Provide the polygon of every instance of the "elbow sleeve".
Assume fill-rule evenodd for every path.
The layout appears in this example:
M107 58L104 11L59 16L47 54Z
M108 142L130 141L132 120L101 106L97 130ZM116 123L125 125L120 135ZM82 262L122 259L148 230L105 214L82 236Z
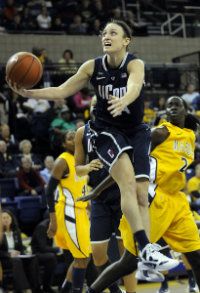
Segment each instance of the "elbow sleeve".
M54 194L54 193L59 182L59 180L54 178L55 177L50 177L50 178L49 182L47 186L46 193L47 202L50 214L51 212L55 212Z

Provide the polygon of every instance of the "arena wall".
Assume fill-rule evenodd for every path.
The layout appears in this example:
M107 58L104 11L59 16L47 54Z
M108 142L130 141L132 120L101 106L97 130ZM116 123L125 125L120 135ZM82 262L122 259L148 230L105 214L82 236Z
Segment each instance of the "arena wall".
M100 38L93 36L77 36L55 35L40 35L2 34L0 37L0 63L5 63L8 58L14 53L20 51L31 51L33 46L47 49L50 59L56 63L61 58L62 52L66 49L71 49L74 53L74 59L78 62L83 62L88 59L97 56L101 54L101 43ZM155 36L151 37L138 37L133 39L133 45L131 45L130 50L136 52L139 57L143 59L148 63L169 63L173 57L193 52L199 50L200 38L187 38L187 39L165 36Z

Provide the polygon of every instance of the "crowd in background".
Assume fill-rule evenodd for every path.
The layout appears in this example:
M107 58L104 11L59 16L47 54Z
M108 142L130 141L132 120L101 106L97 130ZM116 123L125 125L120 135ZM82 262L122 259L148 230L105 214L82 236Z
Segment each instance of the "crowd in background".
M44 100L25 99L18 96L9 89L4 80L4 73L0 77L0 180L14 179L16 183L15 198L25 197L30 198L40 198L43 203L39 219L35 219L34 223L29 223L27 231L16 210L12 209L12 205L7 204L6 199L2 201L3 210L2 217L4 237L0 247L0 292L2 283L2 276L1 271L3 266L4 277L7 270L12 272L12 280L7 281L7 285L11 284L18 293L29 288L34 292L53 293L52 285L57 264L61 252L46 235L49 223L46 204L44 200L45 189L48 183L55 159L63 150L61 141L64 133L69 130L76 130L87 122L90 118L90 104L94 94L88 86L66 100L62 99L53 102ZM62 33L73 35L98 35L101 29L110 18L125 20L133 30L135 35L148 35L147 24L143 21L137 22L133 11L129 10L124 14L121 8L121 0L60 0L56 1L32 0L0 0L0 32L17 33L25 32ZM74 56L73 51L67 48L62 54L55 65L49 57L46 48L38 48L34 47L32 51L40 60L44 68L43 78L38 86L47 87L52 85L56 86L63 82L77 71L79 62ZM191 208L197 212L196 217L200 214L200 134L196 142L195 162L189 168L187 172L187 185L185 191L191 203ZM144 104L144 122L152 126L160 124L165 117L165 104L167 95L156 95L152 98L146 94ZM187 102L191 112L200 117L200 94L194 83L187 85L184 95L177 92ZM25 236L21 231L29 233ZM14 289L9 286L5 289ZM2 284L6 286L5 279ZM178 77L178 83L182 81ZM8 197L14 197L8 193ZM67 262L64 271L66 272Z
M121 10L121 1L89 0L52 1L34 0L30 1L22 0L18 1L10 0L0 1L0 25L2 31L22 32L23 31L36 31L38 30L48 32L48 31L61 32L74 35L83 35L87 34L92 35L98 35L101 28L110 18L124 19L132 28L134 24L134 34L142 35L147 33L146 24L142 22L141 23L135 22L134 14L130 11L128 11L126 16L124 16Z

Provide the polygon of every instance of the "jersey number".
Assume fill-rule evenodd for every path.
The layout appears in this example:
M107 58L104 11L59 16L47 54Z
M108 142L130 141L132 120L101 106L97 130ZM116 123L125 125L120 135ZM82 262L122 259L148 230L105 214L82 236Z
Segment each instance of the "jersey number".
M186 158L182 157L181 160L183 161L183 165L180 169L179 171L183 173L184 172L185 172L188 166L188 163Z

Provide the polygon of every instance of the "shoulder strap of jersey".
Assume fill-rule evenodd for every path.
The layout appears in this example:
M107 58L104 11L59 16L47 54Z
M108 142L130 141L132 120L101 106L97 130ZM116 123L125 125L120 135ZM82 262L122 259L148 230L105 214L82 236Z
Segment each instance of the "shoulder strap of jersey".
M91 77L91 82L95 81L95 77L102 72L100 71L103 70L102 65L102 58L104 57L100 56L94 59L94 61L95 65L94 63L94 69L93 73Z

